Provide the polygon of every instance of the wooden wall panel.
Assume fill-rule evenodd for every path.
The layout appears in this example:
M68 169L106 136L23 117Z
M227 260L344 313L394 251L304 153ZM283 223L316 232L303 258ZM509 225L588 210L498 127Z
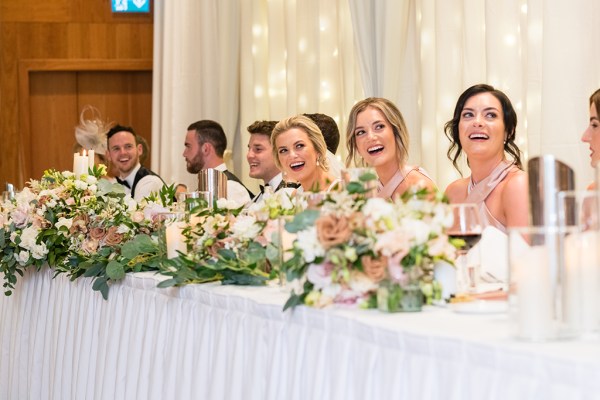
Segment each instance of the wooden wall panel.
M82 110L86 105L93 105L101 112L105 120L127 126L131 126L137 133L145 138L147 142L151 145L152 72L135 71L129 72L121 72L107 71L105 72L82 72L78 74L78 109ZM151 161L149 153L145 165L150 166Z
M76 89L77 81L75 72L37 72L30 75L30 126L32 139L30 143L31 178L39 179L44 170L51 168L62 170L72 170L72 165L74 138L74 128L77 122L73 117L77 111L77 94Z
M98 71L107 71L105 61L127 60L123 63L115 62L113 70L119 71L123 65L125 71L137 70L130 66L138 61L145 65L152 65L153 14L111 14L109 0L53 0L49 1L31 0L0 0L0 144L0 189L6 180L21 187L33 172L32 144L39 133L30 128L30 75L44 71L55 73L60 71L55 60L62 60L62 64L67 66L63 71L75 71L68 65L76 65L84 58L99 64ZM38 60L38 68L28 71L22 65ZM73 108L75 121L79 113ZM44 70L39 65L47 65L50 69ZM139 71L149 71L144 65ZM87 66L83 71L95 70ZM136 107L131 107L131 111L138 112ZM138 100L135 104L146 104Z

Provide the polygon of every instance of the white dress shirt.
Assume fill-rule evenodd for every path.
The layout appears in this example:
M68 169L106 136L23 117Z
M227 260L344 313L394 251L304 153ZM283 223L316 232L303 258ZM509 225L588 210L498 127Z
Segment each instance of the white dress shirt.
M136 186L135 195L133 199L139 202L145 197L149 196L153 192L158 192L163 188L164 184L160 177L153 175L146 175L139 180ZM129 185L129 188L124 185L125 192L131 195L131 187L133 187L134 180L137 173L141 166L142 165L138 163L137 165L127 177L122 180L126 181Z

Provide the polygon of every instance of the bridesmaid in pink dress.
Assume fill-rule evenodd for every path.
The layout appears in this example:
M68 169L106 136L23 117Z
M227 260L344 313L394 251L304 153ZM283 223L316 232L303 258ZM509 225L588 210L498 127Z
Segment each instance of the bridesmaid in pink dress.
M347 167L353 162L357 166L368 166L374 168L380 180L378 197L392 199L403 194L410 188L426 188L433 192L437 187L422 168L415 166L407 165L409 140L408 133L402 114L394 104L385 98L367 98L355 104L351 111L348 119L347 140L348 156L346 162Z
M600 88L591 95L589 102L590 112L589 125L582 135L581 140L584 142L589 144L591 166L595 168L597 167L600 160L600 121L598 112L600 111ZM596 183L594 182L588 186L587 190L596 190Z
M458 166L459 157L464 153L471 172L470 176L456 180L449 185L445 192L451 203L474 203L479 205L484 226L492 225L504 232L508 227L527 226L529 222L528 187L526 173L522 170L521 159L521 152L515 142L517 115L508 97L502 92L488 85L480 84L471 87L461 94L455 108L453 118L445 124L445 133L451 142L448 156L457 170L462 174Z

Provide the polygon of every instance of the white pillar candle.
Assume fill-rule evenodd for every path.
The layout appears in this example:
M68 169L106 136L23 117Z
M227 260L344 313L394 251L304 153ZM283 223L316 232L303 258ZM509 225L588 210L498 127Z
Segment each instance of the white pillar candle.
M75 155L74 166L74 170L73 172L76 178L80 177L81 175L87 171L87 167L88 163L87 157L82 156L82 155L77 154Z
M73 168L72 170L75 175L78 164L79 153L74 153L73 162Z
M515 257L511 257L511 272L516 273L516 279L518 298L518 335L523 338L532 339L546 339L554 337L553 310L553 283L551 279L548 252L548 248L544 246L534 246Z
M582 269L581 238L579 234L573 233L564 238L564 267L562 281L562 302L563 306L564 320L572 330L578 331L581 329L582 305L583 298L582 287Z
M178 256L178 251L182 253L186 254L187 250L186 246L185 237L182 232L186 226L185 222L177 221L173 221L166 225L166 234L167 256L169 259L174 258Z
M597 329L600 325L600 259L599 254L600 236L598 232L590 230L582 233L570 235L565 241L565 317L570 327L577 331L588 333Z
M95 164L95 151L93 150L89 150L88 153L88 168L92 170Z

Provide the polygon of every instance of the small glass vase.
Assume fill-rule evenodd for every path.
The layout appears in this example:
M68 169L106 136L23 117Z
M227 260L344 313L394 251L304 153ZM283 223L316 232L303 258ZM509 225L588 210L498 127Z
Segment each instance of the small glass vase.
M401 283L395 282L390 279L385 279L379 283L377 294L377 303L379 311L390 312L420 312L422 308L424 297L418 280L410 280L405 283Z

